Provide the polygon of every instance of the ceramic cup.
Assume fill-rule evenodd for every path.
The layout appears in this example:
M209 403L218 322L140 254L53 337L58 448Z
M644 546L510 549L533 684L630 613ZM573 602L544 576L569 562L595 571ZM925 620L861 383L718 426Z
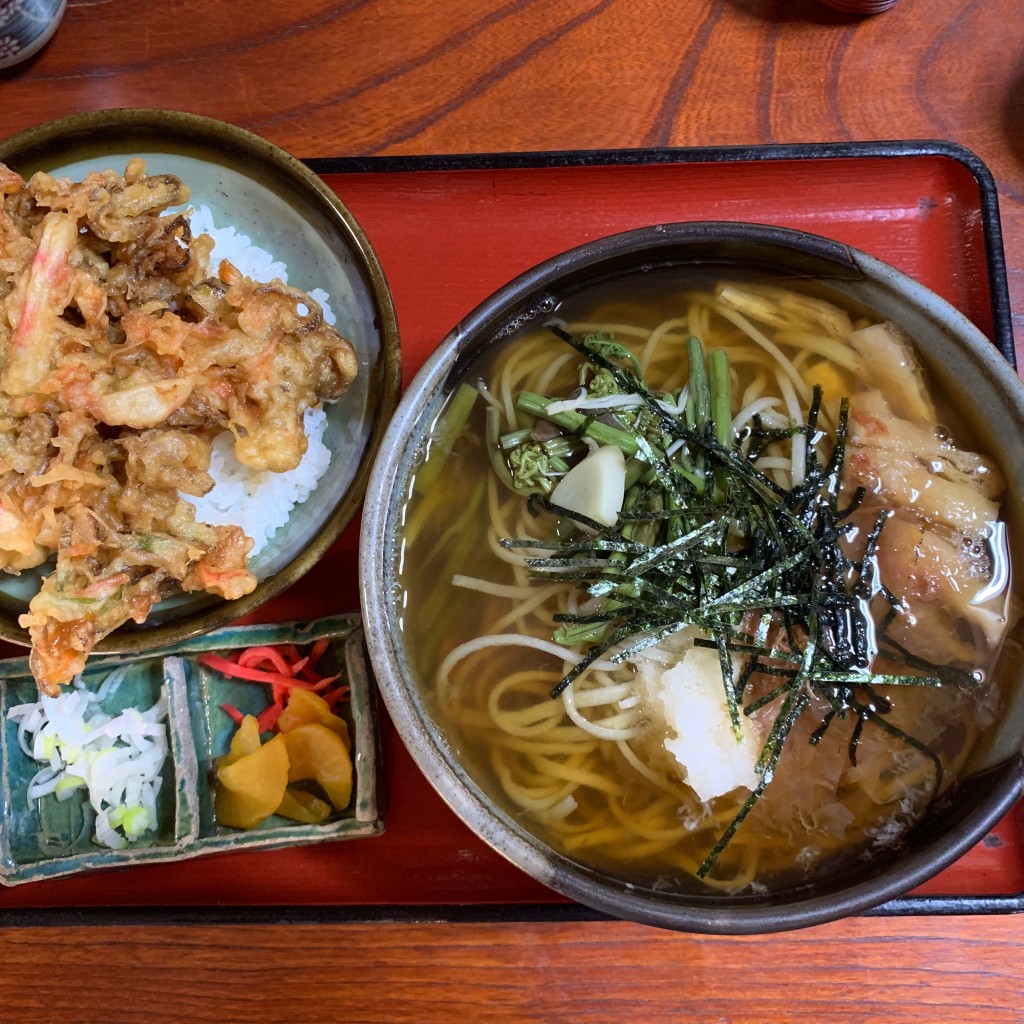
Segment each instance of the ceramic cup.
M53 36L62 18L66 5L66 0L0 0L0 69L14 66L34 56Z

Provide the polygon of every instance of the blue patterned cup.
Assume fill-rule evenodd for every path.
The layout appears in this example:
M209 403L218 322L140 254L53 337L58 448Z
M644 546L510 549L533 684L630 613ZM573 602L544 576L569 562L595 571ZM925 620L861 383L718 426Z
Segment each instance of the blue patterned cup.
M0 69L11 67L32 57L50 40L59 25L66 6L66 0L0 0Z

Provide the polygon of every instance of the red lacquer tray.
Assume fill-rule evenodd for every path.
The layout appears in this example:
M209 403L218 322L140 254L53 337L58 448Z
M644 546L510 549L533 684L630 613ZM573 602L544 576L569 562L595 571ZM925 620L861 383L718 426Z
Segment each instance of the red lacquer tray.
M526 268L569 247L618 230L676 220L746 220L805 229L863 249L920 280L965 312L1012 362L1014 352L995 192L990 173L973 154L954 145L924 142L713 150L675 150L422 158L384 158L309 161L357 216L377 251L393 292L401 332L405 383L454 324L492 291ZM239 853L43 882L0 891L0 923L53 923L76 919L242 920L596 916L530 879L481 842L449 811L415 767L383 713L385 832L380 837L261 853ZM1024 909L1024 812L1019 804L990 836L925 887L880 909L882 913L997 912ZM262 611L259 621L313 618L358 608L356 522L312 573Z

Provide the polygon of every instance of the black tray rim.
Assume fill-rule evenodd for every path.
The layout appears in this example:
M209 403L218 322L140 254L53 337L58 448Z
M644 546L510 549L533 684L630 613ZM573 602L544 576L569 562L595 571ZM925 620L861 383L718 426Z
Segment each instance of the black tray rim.
M483 924L562 924L620 920L576 902L522 903L440 904L250 905L115 906L19 908L0 912L0 928L41 928L165 926L360 925ZM966 896L905 896L857 916L888 918L928 916L935 917L1012 915L1024 910L1019 895Z
M942 157L962 164L977 183L992 313L993 342L1012 367L1017 367L996 181L978 154L955 142L923 139L913 140L779 144L720 147L681 147L377 156L311 157L302 161L318 175L335 174L509 170L545 168L625 167L701 163L882 158ZM315 905L23 907L0 909L0 928L41 927L180 925L369 924L496 923L566 923L616 920L580 903L528 903ZM998 915L1024 913L1024 891L1015 894L905 895L866 912L863 917Z

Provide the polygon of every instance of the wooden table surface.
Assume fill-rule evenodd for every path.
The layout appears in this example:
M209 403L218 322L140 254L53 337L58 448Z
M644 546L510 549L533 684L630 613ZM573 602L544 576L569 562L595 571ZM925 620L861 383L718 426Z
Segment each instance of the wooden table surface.
M105 107L162 106L211 115L256 131L300 157L754 144L856 140L945 139L970 147L997 179L1018 352L1024 340L1024 7L1020 0L902 0L888 13L864 19L838 14L811 0L315 0L164 0L70 0L61 30L37 59L0 79L0 136L60 115ZM995 917L861 918L771 938L693 937L621 923L521 924L397 924L33 927L0 929L0 1020L7 1022L212 1021L683 1021L1024 1021L1024 919Z

